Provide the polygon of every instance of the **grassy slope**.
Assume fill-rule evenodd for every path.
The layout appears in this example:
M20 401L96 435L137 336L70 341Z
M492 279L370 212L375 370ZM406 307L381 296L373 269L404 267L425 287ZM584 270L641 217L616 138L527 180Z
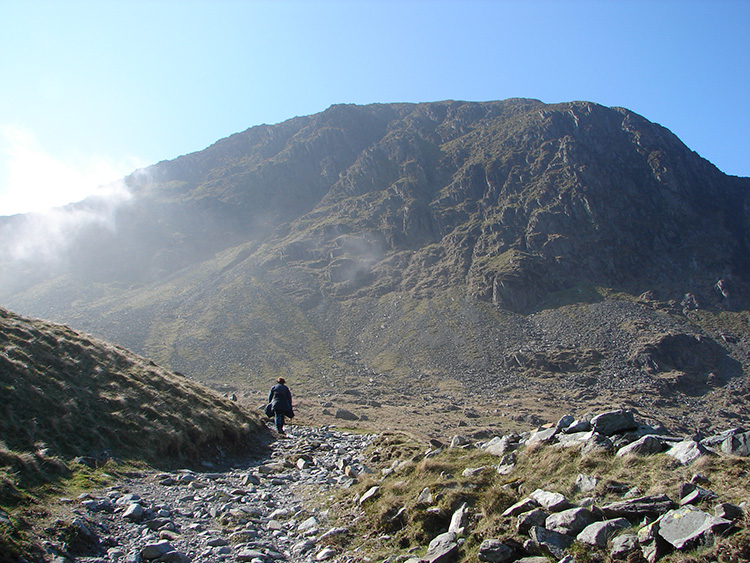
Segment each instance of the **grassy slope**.
M0 437L0 509L7 511L16 525L12 530L0 528L0 552L11 553L25 545L24 522L35 504L46 505L45 498L51 491L75 490L76 484L101 478L96 471L70 461L75 457L84 456L106 467L109 474L117 473L117 465L105 460L116 459L121 464L149 464L159 466L189 465L205 456L215 456L241 449L247 453L259 446L265 427L257 417L205 387L130 352L76 332L67 327L23 318L0 308Z

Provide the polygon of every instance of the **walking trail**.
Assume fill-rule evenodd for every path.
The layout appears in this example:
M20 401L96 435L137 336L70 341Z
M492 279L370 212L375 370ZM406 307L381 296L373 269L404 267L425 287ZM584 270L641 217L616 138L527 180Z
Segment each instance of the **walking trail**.
M362 453L375 436L343 432L331 427L316 428L293 426L286 437L271 444L269 458L238 463L226 470L207 467L205 473L188 470L134 474L117 485L70 501L77 516L69 530L69 553L75 552L75 560L83 562L118 562L135 563L153 561L175 563L199 562L204 563L233 562L267 563L277 561L311 562L331 559L337 555L325 539L348 532L345 528L331 528L326 507L319 506L327 491L352 486L356 475L366 470ZM47 547L50 553L61 553L60 547L49 543ZM63 555L57 555L56 563L68 561Z

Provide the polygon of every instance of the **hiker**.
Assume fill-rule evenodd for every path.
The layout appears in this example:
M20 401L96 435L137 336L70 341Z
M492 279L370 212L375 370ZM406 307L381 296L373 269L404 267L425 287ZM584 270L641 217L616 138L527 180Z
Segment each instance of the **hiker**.
M285 384L285 380L282 376L277 379L277 384L272 387L269 394L268 402L274 415L276 427L280 435L285 435L283 429L285 417L293 418L294 414L292 406L292 398L290 390Z

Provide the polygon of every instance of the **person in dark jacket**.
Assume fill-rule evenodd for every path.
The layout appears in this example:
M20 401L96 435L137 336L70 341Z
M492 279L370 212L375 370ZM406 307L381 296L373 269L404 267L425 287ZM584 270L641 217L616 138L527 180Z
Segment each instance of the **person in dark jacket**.
M277 379L277 384L272 387L270 391L268 401L274 414L276 427L280 434L284 435L283 427L285 420L285 416L293 419L294 415L292 404L292 397L289 389L285 384L285 380L282 376Z

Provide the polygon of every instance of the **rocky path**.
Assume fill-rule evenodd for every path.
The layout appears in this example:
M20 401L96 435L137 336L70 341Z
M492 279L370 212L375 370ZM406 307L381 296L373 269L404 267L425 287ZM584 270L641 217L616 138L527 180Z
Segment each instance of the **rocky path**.
M132 476L122 483L71 502L76 516L73 524L55 532L60 543L48 542L46 547L56 563L73 562L191 562L212 563L241 561L253 563L280 561L310 562L331 559L338 554L325 546L327 537L346 532L344 528L331 528L327 510L314 500L327 490L351 486L357 474L367 470L361 454L374 437L341 432L333 428L292 427L287 438L272 443L270 458L240 464L228 470L199 472L184 470L168 473L146 473Z

